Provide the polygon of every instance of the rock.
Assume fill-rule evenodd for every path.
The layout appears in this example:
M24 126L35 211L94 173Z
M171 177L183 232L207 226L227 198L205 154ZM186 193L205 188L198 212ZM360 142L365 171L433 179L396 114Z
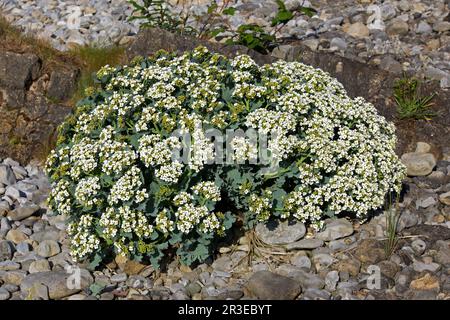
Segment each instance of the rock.
M50 265L48 261L45 259L42 259L31 262L31 263L28 270L30 274L35 273L42 272L51 271Z
M6 218L1 218L0 223L0 238L4 238L8 232L10 229L11 231L11 225L8 219Z
M49 83L47 89L47 96L58 101L65 101L71 97L76 87L77 80L79 76L78 70L66 71L56 70L51 73Z
M427 208L436 204L437 202L433 196L431 196L424 198L420 198L417 200L416 201L416 207L419 208Z
M425 21L420 21L417 27L416 32L416 33L423 34L430 34L432 31L432 27Z
M214 270L225 271L230 271L233 269L234 265L234 264L230 257L228 256L222 256L214 261L212 265L212 266Z
M435 290L439 291L440 286L438 278L428 273L422 277L415 280L411 281L410 286L411 289L416 290Z
M17 252L23 255L24 254L26 254L30 252L30 245L26 242L21 242L17 244L16 247L15 246Z
M291 264L295 266L300 268L304 268L308 270L311 268L312 264L311 265L311 261L307 256L299 255L295 255L297 256L293 256L290 260Z
M111 277L111 282L115 283L124 282L127 280L127 274L125 273L118 273L120 274L116 274Z
M89 273L85 270L82 270L80 280L80 285L78 288L75 281L73 284L69 278L72 275L63 271L40 272L31 274L25 277L20 284L21 291L24 295L28 296L30 290L36 283L39 284L45 285L49 290L48 294L50 299L60 299L79 292L92 284L93 280Z
M10 292L5 289L0 287L0 301L8 300L10 297L11 296Z
M411 246L416 253L420 255L422 255L424 252L426 248L426 244L423 240L419 239L415 239L411 244Z
M379 66L381 69L395 73L401 73L403 70L402 65L395 59L391 56L386 56L381 59Z
M325 241L329 241L345 237L353 234L353 225L347 219L341 218L343 219L332 220L331 222L327 223L324 231L316 234L315 238Z
M14 245L10 242L5 240L1 240L3 241L0 241L0 261L3 261L12 259L13 254L15 250Z
M13 171L9 166L2 164L0 164L0 183L9 186L7 185L12 185L16 183L16 178Z
M34 283L34 285L29 289L27 299L32 300L49 300L49 291L48 287L42 284L38 283Z
M323 240L317 239L311 238L313 239L304 239L288 244L285 246L287 250L310 250L318 248L323 246L324 242Z
M358 245L355 250L354 255L358 260L367 265L372 265L377 263L381 261L385 258L385 253L384 248L382 242L371 239L363 239Z
M314 288L308 288L310 289L306 289L303 295L303 299L308 300L327 300L330 298L331 294L325 290L322 290Z
M33 79L34 81L38 75L41 65L40 59L35 54L19 54L11 52L0 52L0 87L4 87L12 89L23 89L27 87ZM5 182L1 181L1 184Z
M330 291L334 291L336 288L337 283L339 280L339 272L335 270L328 272L325 278L325 283L326 289Z
M341 38L335 37L330 42L330 49L332 49L334 48L338 50L346 50L347 46L347 44L345 40Z
M386 29L386 33L391 36L399 35L401 36L407 34L409 30L409 27L407 23L400 19L399 18L395 18L388 24Z
M386 260L378 263L377 265L380 269L381 274L389 278L394 279L397 273L400 269L400 267L394 262L387 260Z
M419 272L429 271L434 273L438 271L441 267L439 264L433 262L425 263L417 260L413 262L413 268L415 271L421 273Z
M19 221L29 217L39 210L41 208L40 207L34 204L26 204L28 205L21 206L8 213L7 217L13 221Z
M438 240L435 245L438 250L439 251L435 254L434 259L439 263L443 265L449 265L450 263L450 244L448 241L444 241Z
M24 241L28 239L28 236L18 229L12 229L7 233L6 238L7 240L11 241L16 244Z
M323 253L318 253L320 254L316 254L312 257L312 261L317 271L320 271L327 268L332 265L335 260L331 255Z
M305 235L306 231L305 225L300 222L290 223L286 221L280 222L271 221L265 224L258 224L255 229L256 234L261 240L267 244L274 245L279 245L292 243L300 239Z
M414 152L412 153L406 153L401 156L401 160L403 164L407 167L407 176L425 176L431 173L436 164L436 160L433 154L429 153L418 153Z
M47 240L55 241L59 241L60 237L60 231L56 228L52 226L45 226L45 228L41 231L35 232L30 238L35 241L39 243L40 243Z
M450 206L450 191L439 195L439 201L444 204L448 206Z
M20 285L25 277L27 272L22 270L14 270L12 271L7 271L3 276L3 281L8 284ZM1 274L0 277L1 279Z
M287 277L283 276L267 271L258 271L252 275L247 284L247 288L253 295L260 299L267 300L293 300L300 294L302 289L300 284Z
M121 271L122 271L128 275L136 275L140 273L146 266L136 261L132 260L128 260L128 259L121 256L116 256L115 261L119 267Z
M450 22L448 21L437 21L433 26L433 30L439 32L445 32L450 30Z
M357 38L365 38L369 36L369 32L370 32L366 25L360 22L357 22L350 25L349 25L346 29L344 25L344 31L351 36Z
M334 268L338 270L340 272L346 272L352 276L355 277L359 274L361 268L361 264L358 260L349 258L351 259L340 260L335 264Z
M316 274L308 272L303 269L289 265L282 265L276 269L277 273L288 277L300 282L302 288L313 288L322 289L325 285L325 281Z
M0 262L0 271L11 271L20 269L21 265L18 263L11 261L4 261Z
M37 254L40 256L45 258L52 257L56 255L61 252L61 250L59 245L56 241L52 240L45 240L41 242L36 250Z

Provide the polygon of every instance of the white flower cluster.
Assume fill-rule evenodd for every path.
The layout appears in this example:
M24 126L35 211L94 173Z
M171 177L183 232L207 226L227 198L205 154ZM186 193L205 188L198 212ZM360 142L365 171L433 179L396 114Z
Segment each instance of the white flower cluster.
M209 181L204 181L206 182L201 182L196 185L192 187L193 193L197 195L200 195L207 200L216 201L216 202L221 200L220 191L214 183L215 182Z
M270 190L264 190L263 195L264 196L258 196L254 194L250 195L249 202L249 211L255 214L258 220L261 221L265 221L269 219L271 214L271 200L270 195L271 197L272 193Z
M156 228L165 234L167 234L170 232L174 231L174 223L168 216L168 211L167 209L163 209L157 216L155 220L156 226Z
M75 190L75 197L79 203L88 207L92 207L93 205L97 205L102 200L96 197L99 190L101 189L99 177L89 177L80 180Z
M140 170L134 165L131 169L124 173L124 175L112 186L110 196L109 194L108 202L112 205L119 203L119 201L125 202L126 201L130 201L133 197L138 188L143 184L140 177Z
M233 151L232 155L232 159L238 163L244 163L245 161L256 162L258 155L258 150L256 142L252 142L248 137L244 137L236 136L231 140L231 146Z
M49 208L58 212L62 214L70 214L72 209L71 200L71 195L69 189L71 184L66 180L59 180L53 187L50 194L50 197L53 201L49 203Z
M83 215L79 220L79 222L75 222L68 225L68 233L71 237L71 245L72 249L71 254L74 259L77 260L81 259L90 254L99 248L100 244L100 239L91 231L94 226L94 220L93 216L89 215Z

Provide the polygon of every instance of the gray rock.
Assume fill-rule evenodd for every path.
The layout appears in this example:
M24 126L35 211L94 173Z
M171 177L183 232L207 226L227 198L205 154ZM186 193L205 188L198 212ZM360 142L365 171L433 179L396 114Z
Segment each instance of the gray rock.
M40 59L35 54L19 54L11 52L0 53L0 86L6 87L12 89L24 89L33 80L35 80L38 75L41 65Z
M2 287L0 287L0 301L8 300L9 299L11 295L9 291L8 291Z
M287 250L311 250L323 246L324 242L323 240L317 239L311 238L313 239L304 239L288 244L285 246Z
M255 229L257 236L264 242L271 245L278 245L287 244L295 242L300 239L305 235L306 231L305 225L300 222L290 223L286 221L280 222L271 221L265 224L258 224Z
M41 284L48 287L48 294L50 299L60 299L79 292L92 284L93 280L89 273L85 270L81 270L80 286L78 288L76 281L72 283L70 278L71 274L61 271L41 272L27 275L20 284L21 292L26 296L28 296L30 289L36 284Z
M436 204L437 202L433 196L427 196L429 197L420 198L417 200L416 201L416 207L419 208L427 208Z
M291 264L295 266L300 268L304 268L308 270L310 269L312 265L311 261L307 256L301 255L295 255L297 256L293 256L290 260Z
M316 254L312 257L312 261L317 271L320 271L327 268L332 265L335 260L331 255L323 253L318 253L320 254Z
M15 249L14 244L9 241L3 240L1 241L0 242L0 261L11 260Z
M327 291L314 288L310 288L306 289L303 295L303 298L306 300L327 300L330 298L331 294Z
M330 291L334 291L339 280L339 272L335 270L328 272L325 278L325 283L326 289Z
M429 271L434 273L438 271L441 267L439 264L433 262L429 263L425 263L420 261L415 260L413 264L413 268L416 272L420 272Z
M52 240L43 240L39 245L36 250L36 253L40 256L45 258L52 257L56 255L61 252L60 246L56 241Z
M330 43L330 49L336 48L338 50L346 50L347 46L347 42L344 39L336 37L332 39Z
M379 66L381 69L395 73L401 73L403 70L401 64L395 59L391 56L388 55L388 56L383 57L380 62Z
M316 274L308 272L303 269L289 265L282 265L275 270L280 274L286 276L300 282L302 288L313 288L322 289L325 285L325 281Z
M269 300L293 300L300 294L302 289L300 284L287 277L283 276L267 271L258 271L252 275L247 284L247 287L251 293L255 296L260 299Z
M420 239L415 239L411 244L411 246L416 253L420 255L422 255L427 247L425 242L424 241Z
M0 221L0 238L3 238L7 234L10 229L11 231L11 225L8 219L6 218L2 218Z
M432 31L432 27L425 21L420 21L417 27L416 32L416 33L423 34L430 34Z
M116 274L111 277L111 282L115 283L124 282L127 280L127 275L124 273L118 273L120 274Z
M1 262L0 263L0 270L5 271L11 271L20 269L21 265L19 263L11 261L3 261Z
M55 99L58 101L64 101L71 97L74 91L76 86L76 82L79 75L77 71L66 71L56 70L51 73L49 82L47 90L47 95L53 99Z
M13 221L19 221L29 217L39 210L41 208L40 207L34 204L27 204L23 206L21 206L8 213L7 217Z
M229 256L222 256L214 261L212 265L213 269L221 271L230 271L233 269L234 265L233 261L231 260Z
M353 225L346 219L342 218L342 219L333 220L326 224L325 230L316 234L315 238L325 241L329 241L334 240L348 236L353 234Z
M26 242L19 242L15 247L17 252L21 254L26 254L30 252L30 245Z
M1 183L8 186L16 183L16 178L13 171L9 166L2 164L0 164L0 183Z

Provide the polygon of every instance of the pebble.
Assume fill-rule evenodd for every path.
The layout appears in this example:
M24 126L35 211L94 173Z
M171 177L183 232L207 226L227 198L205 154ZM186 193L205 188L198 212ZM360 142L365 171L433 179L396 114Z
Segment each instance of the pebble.
M325 230L316 234L315 238L325 241L329 241L334 240L348 236L352 234L354 230L353 229L353 225L348 220L344 219L339 219L333 220L325 225Z
M293 256L290 260L291 264L295 266L300 268L304 268L308 270L310 269L312 265L311 261L307 256L301 255L295 255L297 256Z
M36 253L40 256L46 258L55 256L56 255L61 252L60 246L56 241L52 240L45 240L41 242L40 243L38 247L37 246Z
M300 239L304 236L306 232L306 228L304 224L300 222L289 223L288 221L284 221L280 222L269 222L266 224L258 224L255 229L256 234L261 240L267 244L272 245L277 245L288 244L293 243Z
M118 273L120 274L116 274L111 277L111 281L114 283L125 282L127 279L127 274L123 273Z
M9 299L11 295L10 292L5 289L1 287L0 288L0 301L7 300Z

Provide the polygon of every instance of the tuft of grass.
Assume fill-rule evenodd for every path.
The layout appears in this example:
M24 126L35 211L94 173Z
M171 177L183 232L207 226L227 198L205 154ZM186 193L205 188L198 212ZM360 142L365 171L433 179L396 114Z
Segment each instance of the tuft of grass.
M79 46L69 50L69 54L76 59L80 60L82 65L80 78L78 82L77 89L72 98L71 101L74 105L79 100L84 97L86 88L95 87L94 78L94 74L102 67L106 65L110 65L112 66L124 63L125 57L125 48L116 46L107 47L85 46Z
M401 214L399 207L399 200L398 195L395 199L395 203L392 203L392 195L388 194L388 202L385 210L386 226L386 235L385 246L384 246L386 258L389 258L395 250L397 246L399 238L397 233L399 219Z
M408 78L404 77L401 79L397 80L394 86L394 98L397 104L397 111L399 119L412 119L420 120L422 119L429 120L437 114L430 108L433 106L432 100L436 94L433 94L426 96L421 96L419 91L420 83L416 78Z

